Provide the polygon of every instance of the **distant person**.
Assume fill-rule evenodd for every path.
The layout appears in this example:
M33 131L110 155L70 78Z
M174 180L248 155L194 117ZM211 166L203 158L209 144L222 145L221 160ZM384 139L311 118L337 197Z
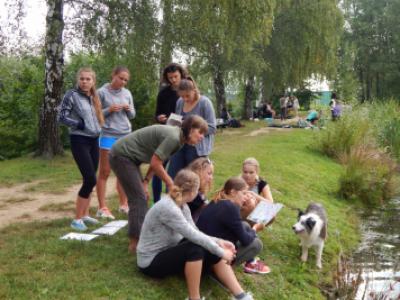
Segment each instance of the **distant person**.
M262 118L274 118L276 114L275 110L272 107L272 103L268 101L267 102L263 102L262 107L261 105L261 110Z
M221 113L220 118L223 119L224 123L227 123L231 118L230 114L229 113L226 108L227 107L223 107L221 111Z
M332 120L334 119L333 113L335 106L336 108L337 101L337 97L336 93L332 93L331 98L331 100L329 104L330 107Z
M176 109L176 114L181 115L185 121L185 119L192 115L197 115L203 118L208 123L208 132L200 143L195 146L187 144L182 147L178 152L171 157L168 172L168 173L173 179L178 171L186 167L191 162L197 158L209 156L211 154L214 143L214 136L216 132L216 117L212 102L207 97L200 94L196 84L192 78L189 77L185 79L182 79L178 87L178 93L180 97L177 102Z
M110 163L111 167L121 184L128 198L129 211L128 216L128 235L130 239L129 248L130 252L135 252L145 214L147 211L148 185L154 173L160 177L169 189L173 186L173 181L164 168L163 163L167 160L185 144L191 145L195 145L201 142L208 129L207 123L200 116L190 116L184 120L181 128L175 126L163 125L155 125L142 128L118 140L113 146L109 155ZM141 163L147 163L150 165L143 180L140 168Z
M107 83L98 90L98 94L101 101L105 122L102 127L100 138L100 158L98 178L96 188L99 206L96 216L102 218L115 219L106 204L106 184L111 171L108 156L110 150L113 144L120 138L131 132L131 125L130 120L134 118L136 113L131 93L125 87L130 77L130 72L125 66L119 66L113 69L111 76L111 83ZM128 205L127 198L119 181L117 179L116 188L118 192L119 200L119 211L128 215Z
M318 113L316 110L311 110L308 115L307 114L306 121L311 125L309 126L313 127L317 126L318 121L320 118L322 114L322 113L321 109Z
M332 120L335 121L339 119L340 119L340 118L342 114L342 107L341 103L337 98L336 103L336 104L332 111Z
M70 140L71 146L71 152L83 178L83 182L78 194L76 201L76 211L75 218L70 225L75 231L87 231L87 224L95 224L100 223L96 219L89 216L89 212L90 198L92 191L96 184L96 174L99 158L99 137L102 126L104 122L100 99L96 91L96 73L90 68L81 68L77 74L77 87L67 91L61 103L58 118L59 121L69 127Z
M286 94L279 99L280 107L280 117L281 121L284 121L286 119L287 111L287 104L288 100L286 96Z
M205 299L200 297L200 286L201 276L203 272L213 271L217 278L233 295L234 299L253 300L251 294L244 292L237 280L230 264L235 256L235 248L231 242L209 236L199 231L193 221L187 203L190 203L198 192L200 182L198 177L194 172L187 170L181 170L175 177L173 186L169 187L169 193L159 201L150 209L145 218L137 250L137 264L141 272L150 277L161 278L171 275L184 273L188 289L189 299Z
M193 219L196 223L202 210L208 202L207 198L207 194L210 190L212 186L213 182L214 166L210 159L206 157L200 157L190 163L186 168L194 172L199 176L200 182L199 192L198 193L194 200L188 203L191 213Z
M166 124L167 120L171 113L175 113L176 103L179 97L177 90L181 80L188 76L187 70L179 64L175 63L170 63L164 68L161 79L161 88L158 94L157 99L156 111L155 114L156 122L160 124ZM156 203L160 198L162 190L162 183L161 179L157 176L153 176L152 183L153 199ZM168 160L164 162L164 168L168 162Z
M208 235L217 237L232 242L237 248L236 258L233 264L238 265L244 263L244 272L253 273L265 274L270 272L269 267L264 264L261 260L254 258L261 252L263 245L261 241L257 236L255 230L250 227L248 223L241 221L240 209L247 200L247 184L241 177L232 177L225 182L224 186L215 199L206 206L201 212L197 225L199 229Z
M300 106L298 98L295 96L291 96L292 100L291 98L293 104L292 107L293 110L295 114L296 119L298 116L298 112L300 108Z

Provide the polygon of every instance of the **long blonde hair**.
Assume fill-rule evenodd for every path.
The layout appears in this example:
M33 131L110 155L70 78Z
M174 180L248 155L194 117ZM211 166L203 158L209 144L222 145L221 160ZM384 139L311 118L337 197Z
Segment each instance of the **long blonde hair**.
M177 173L174 179L174 185L169 192L170 197L180 206L183 204L183 194L193 192L198 190L200 185L200 180L198 175L192 171L187 169L183 169Z
M91 74L93 80L93 84L89 92L91 97L92 95L93 103L98 121L101 127L104 123L104 118L102 110L101 102L96 89L96 74L92 68L88 67L83 67L78 70L77 75L77 83L79 86L79 78L81 74L81 73L86 72Z
M191 76L187 76L186 78L181 79L177 89L178 92L183 91L194 91L195 95L195 100L198 101L200 97L200 92L195 81L194 80Z
M191 162L186 168L194 172L199 176L200 180L200 186L199 190L202 194L206 194L211 188L211 184L206 184L202 178L202 171L208 166L214 167L213 166L213 164L209 158L205 157L200 157Z
M222 189L214 196L213 201L217 202L218 201L222 199L226 199L231 193L232 190L239 191L246 190L247 188L247 183L240 177L230 177L225 183Z
M245 159L242 165L242 170L245 165L247 165L255 167L256 171L256 179L257 181L260 180L259 171L260 173L260 165L257 159L253 157L248 157L250 158Z

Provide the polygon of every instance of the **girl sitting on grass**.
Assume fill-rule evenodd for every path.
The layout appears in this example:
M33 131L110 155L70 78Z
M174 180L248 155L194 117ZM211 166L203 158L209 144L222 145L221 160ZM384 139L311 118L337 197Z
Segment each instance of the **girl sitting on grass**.
M209 235L227 240L235 244L237 251L236 255L235 266L245 262L244 268L245 272L252 273L266 274L270 272L269 267L259 260L254 258L262 249L263 245L261 241L257 236L255 230L250 227L248 223L241 221L240 210L247 198L247 184L241 177L233 177L227 180L223 188L218 194L216 198L202 210L197 225L200 230Z
M210 159L206 157L201 157L191 162L187 168L188 169L194 172L199 176L200 182L199 192L193 201L189 202L188 205L190 209L194 222L197 222L199 216L201 211L209 201L205 198L207 194L211 188L213 180L214 166Z
M198 176L190 170L180 170L174 180L174 185L169 190L169 194L161 198L147 213L142 227L137 250L137 265L142 272L150 277L162 278L172 274L184 273L190 299L200 299L200 283L202 271L211 268L219 280L226 286L236 299L253 300L251 294L244 292L239 283L229 263L235 258L235 247L231 242L209 236L199 231L194 224L187 204L194 199L198 192L200 181Z
M248 190L252 193L249 193L249 198L241 208L241 216L244 221L254 209L260 201L266 201L271 203L274 201L272 195L270 187L268 183L263 179L259 176L260 168L259 162L254 158L250 157L250 158L245 159L242 165L242 172L241 177L244 179L248 186ZM251 224L256 231L260 231L266 226L262 224ZM273 223L271 221L269 224Z

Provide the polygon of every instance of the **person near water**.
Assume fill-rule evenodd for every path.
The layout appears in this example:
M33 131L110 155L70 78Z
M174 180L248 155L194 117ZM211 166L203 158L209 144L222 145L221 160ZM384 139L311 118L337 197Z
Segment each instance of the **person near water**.
M161 278L171 275L183 273L185 278L189 295L188 299L203 299L200 295L200 285L202 273L212 271L220 282L228 289L235 299L253 300L251 294L243 291L229 263L235 258L235 247L231 242L206 235L197 229L192 219L187 203L191 202L198 192L200 181L197 175L192 171L184 169L175 176L174 185L170 186L168 195L163 196L149 211L145 218L137 249L137 264L141 272L150 277Z

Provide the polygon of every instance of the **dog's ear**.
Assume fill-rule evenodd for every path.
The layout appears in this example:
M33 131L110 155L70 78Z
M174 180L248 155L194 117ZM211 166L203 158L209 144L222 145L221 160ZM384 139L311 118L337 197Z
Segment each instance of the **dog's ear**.
M306 226L309 230L310 231L312 230L316 223L316 221L311 217L309 217L306 221Z
M304 213L302 210L298 209L298 218L299 220L301 216L305 214Z

